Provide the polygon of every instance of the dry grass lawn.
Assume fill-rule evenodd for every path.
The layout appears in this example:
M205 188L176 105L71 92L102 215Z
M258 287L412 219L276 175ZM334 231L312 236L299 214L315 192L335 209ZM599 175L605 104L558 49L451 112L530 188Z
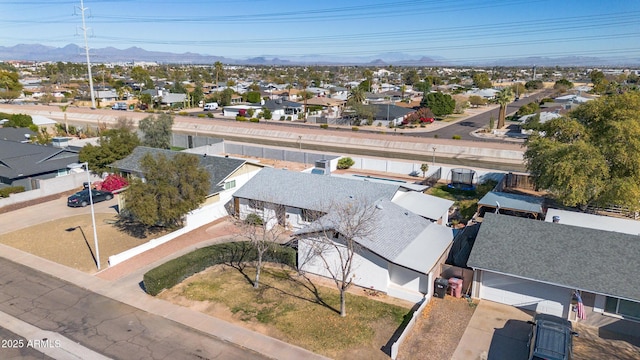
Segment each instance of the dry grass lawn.
M0 235L0 243L16 248L51 261L89 273L95 273L97 269L94 256L95 252L92 222L90 216L84 215L78 215L47 222L6 234ZM142 239L131 236L112 225L116 218L114 214L95 213L101 268L106 268L108 264L108 257L119 253L149 241L150 237ZM74 227L74 231L66 231Z
M382 351L411 310L407 304L400 306L378 300L392 300L381 294L359 296L351 293L347 294L347 318L341 318L339 314L339 292L334 288L326 287L295 272L277 267L269 267L262 271L260 289L254 289L251 283L255 275L255 269L248 267L241 270L225 265L218 265L193 276L171 289L163 291L158 297L226 320L329 357L339 359L389 359L388 355Z

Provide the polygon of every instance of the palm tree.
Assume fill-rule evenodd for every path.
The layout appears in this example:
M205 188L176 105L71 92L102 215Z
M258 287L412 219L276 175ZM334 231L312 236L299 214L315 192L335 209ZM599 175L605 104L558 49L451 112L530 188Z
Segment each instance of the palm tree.
M497 128L500 129L505 126L505 122L507 105L513 101L514 97L513 90L509 87L508 87L501 90L496 96L496 100L498 104L500 104L498 123Z
M364 90L360 87L353 87L350 92L349 96L348 97L348 102L351 104L360 104L364 102L366 98Z
M216 75L216 91L218 90L219 76L220 74L223 70L223 65L220 61L216 61L214 64Z

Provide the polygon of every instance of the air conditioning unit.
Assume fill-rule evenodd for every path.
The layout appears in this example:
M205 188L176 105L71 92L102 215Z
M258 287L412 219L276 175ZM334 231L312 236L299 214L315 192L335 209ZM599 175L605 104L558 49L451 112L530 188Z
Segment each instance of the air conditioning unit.
M312 169L311 173L313 174L330 175L331 172L329 160L316 160L315 163L314 169Z

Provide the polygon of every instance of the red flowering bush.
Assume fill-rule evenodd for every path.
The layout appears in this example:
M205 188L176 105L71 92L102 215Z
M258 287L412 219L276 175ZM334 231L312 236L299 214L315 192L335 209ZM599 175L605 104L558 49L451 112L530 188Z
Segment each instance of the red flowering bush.
M129 185L128 181L123 177L119 175L115 174L110 174L112 175L108 175L102 183L102 190L111 191L113 191L121 189Z

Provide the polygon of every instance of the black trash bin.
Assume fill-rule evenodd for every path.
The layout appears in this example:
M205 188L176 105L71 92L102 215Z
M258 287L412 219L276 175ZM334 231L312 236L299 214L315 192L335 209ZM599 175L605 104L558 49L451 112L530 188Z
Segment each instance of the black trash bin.
M435 282L434 291L434 296L440 298L444 298L446 295L448 284L448 280L443 278L436 278Z

